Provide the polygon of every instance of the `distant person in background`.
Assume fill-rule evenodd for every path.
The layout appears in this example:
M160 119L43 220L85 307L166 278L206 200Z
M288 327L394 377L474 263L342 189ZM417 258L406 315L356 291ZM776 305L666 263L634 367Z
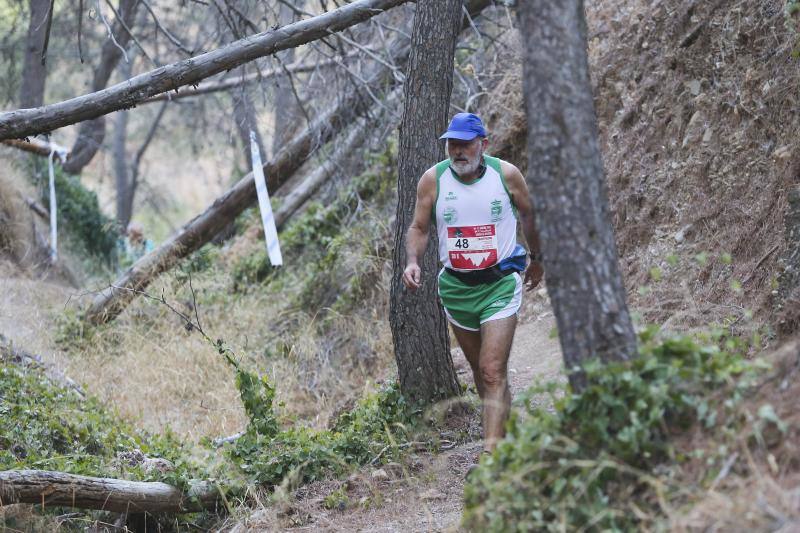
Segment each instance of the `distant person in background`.
M471 113L458 113L452 120L447 131L439 138L446 140L446 151L449 157L426 171L419 181L414 218L406 235L407 263L402 280L409 290L420 288L422 274L418 259L422 257L428 244L429 226L433 223L438 233L439 257L443 267L438 276L439 296L453 331L472 369L477 390L483 402L484 451L491 452L505 433L504 425L510 411L511 397L508 382L508 362L522 296L523 283L531 290L540 283L544 273L539 254L539 243L529 191L521 173L514 165L485 154L488 143L486 131L480 118ZM517 241L518 224L529 247L529 254Z
M145 237L143 226L137 222L131 222L127 228L125 237L122 241L120 260L120 268L128 268L140 258L153 250L154 247L151 241Z

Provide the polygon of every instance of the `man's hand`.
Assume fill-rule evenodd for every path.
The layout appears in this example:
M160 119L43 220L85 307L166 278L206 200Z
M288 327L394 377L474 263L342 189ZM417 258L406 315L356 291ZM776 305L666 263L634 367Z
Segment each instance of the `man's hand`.
M531 261L528 266L525 273L524 280L528 292L532 290L538 286L542 279L544 272L543 266L541 262L537 260L538 261Z
M405 285L408 289L414 290L418 289L421 285L421 270L419 266L416 262L408 264L403 273L403 277L402 278Z

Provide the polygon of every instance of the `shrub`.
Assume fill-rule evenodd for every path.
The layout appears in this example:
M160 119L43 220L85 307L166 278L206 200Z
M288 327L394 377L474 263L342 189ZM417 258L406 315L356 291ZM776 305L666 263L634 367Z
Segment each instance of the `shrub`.
M101 259L109 266L116 260L116 251L119 234L116 222L104 215L100 209L96 194L83 186L77 177L66 173L58 166L54 166L54 172L57 201L57 212L60 230L79 251ZM49 210L49 193L47 172L34 172L36 184L42 192L41 197L43 203Z
M714 426L719 406L725 401L728 407L734 405L751 384L759 366L744 360L744 344L718 335L701 341L690 337L678 337L654 342L652 329L643 335L640 356L633 361L607 364L592 362L585 366L588 386L580 393L570 392L556 400L554 412L530 408L526 421L510 421L509 435L472 475L465 489L465 524L473 530L506 531L621 530L637 529L646 513L640 508L660 488L649 471L666 461L675 459L671 435L696 423Z

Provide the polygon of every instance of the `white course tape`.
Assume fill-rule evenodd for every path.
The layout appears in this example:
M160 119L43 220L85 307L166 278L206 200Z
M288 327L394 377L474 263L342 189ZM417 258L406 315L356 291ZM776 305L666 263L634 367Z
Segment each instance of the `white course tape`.
M281 266L283 262L273 213L269 197L262 165L258 144L256 140L255 132L251 130L250 133L252 165L261 216L265 234L267 251L272 266Z
M50 218L50 258L52 263L57 262L57 209L55 188L54 167L54 158L57 153L56 148L53 147L48 158L49 168L49 196Z

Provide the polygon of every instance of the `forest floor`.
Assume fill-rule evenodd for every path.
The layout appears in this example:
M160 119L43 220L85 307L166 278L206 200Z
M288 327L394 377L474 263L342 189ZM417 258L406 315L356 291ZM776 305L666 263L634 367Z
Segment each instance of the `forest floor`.
M467 470L480 456L482 441L474 441L438 454L423 454L416 459L412 469L382 469L389 477L385 479L373 469L364 469L344 484L350 503L342 510L324 508L323 496L336 486L328 482L314 484L300 491L288 507L290 514L289 519L276 517L276 509L267 509L240 523L233 531L265 530L281 527L294 531L420 532L427 531L459 531L463 507L463 487ZM529 294L522 309L510 359L509 372L512 395L516 398L534 383L564 380L559 340L554 334L555 320L543 292ZM460 349L453 349L454 361L461 381L473 385L471 373ZM546 404L551 400L546 396L534 396L531 403ZM301 523L293 527L287 527L293 519ZM378 504L373 507L371 503L377 500Z
M458 529L461 517L464 477L468 468L479 456L482 442L474 441L437 454L423 453L412 457L408 465L378 469L364 468L345 481L337 480L313 483L294 492L284 505L272 505L247 516L231 517L222 528L237 531L276 529L342 531L442 531ZM55 340L58 329L55 319L78 293L72 287L15 276L12 269L0 267L0 294L4 295L0 313L0 331L19 348L40 356L49 369L48 373L60 381L61 373L70 366L67 356L58 350ZM509 368L512 393L516 397L536 381L546 382L561 379L561 355L558 341L554 334L554 319L543 289L526 296L515 338ZM459 348L454 348L453 355L460 380L472 386L471 372ZM340 508L326 509L325 496L342 487L347 500ZM81 383L87 393L93 394L92 385ZM545 397L537 401L548 402Z

